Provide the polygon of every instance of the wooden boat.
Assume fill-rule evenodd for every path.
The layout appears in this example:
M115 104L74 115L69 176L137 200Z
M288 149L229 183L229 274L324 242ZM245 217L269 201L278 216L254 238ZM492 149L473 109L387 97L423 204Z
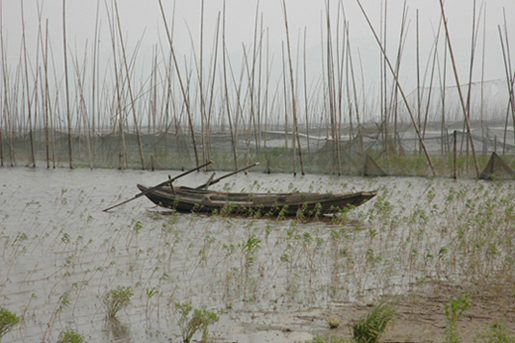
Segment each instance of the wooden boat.
M293 193L230 193L194 188L165 185L157 188L137 184L140 192L157 205L181 212L203 212L258 216L297 216L314 217L322 215L335 213L358 206L377 195L377 191L333 194L292 192Z

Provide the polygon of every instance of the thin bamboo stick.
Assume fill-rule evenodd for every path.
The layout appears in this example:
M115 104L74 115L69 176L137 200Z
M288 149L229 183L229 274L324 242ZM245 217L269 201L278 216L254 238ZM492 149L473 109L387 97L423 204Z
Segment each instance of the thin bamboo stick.
M287 14L286 3L285 5L285 0L282 1L283 6L283 10L285 27L287 40L287 46L289 66L290 76L291 89L292 105L292 110L294 122L294 129L296 134L299 152L299 156L301 167L302 176L306 174L305 173L302 155L301 145L298 127L297 112L295 96L295 88L293 76L293 70L291 58L291 52L289 34Z
M415 129L421 143L423 149L434 176L436 176L436 172L430 156L426 148L419 129L416 122L412 111L396 74L394 71L392 66L380 41L364 9L361 4L360 0L356 0L378 44L382 52L390 70L392 74L395 79L402 97L407 109L410 116Z
M450 39L450 36L447 24L447 21L444 9L443 0L440 0L440 3L443 21L447 39L447 44L449 48L449 52L452 64L457 87L462 108L464 116L466 121L467 129L470 140L472 150L474 159L477 176L479 177L480 173L475 147L471 131L470 122L466 107L464 101L461 89L455 61L452 46Z
M63 0L62 5L62 10L63 32L63 42L64 58L65 80L65 85L66 107L67 128L68 136L69 160L69 168L73 170L72 140L71 142L71 123L70 108L69 85L68 77L67 54L66 29L66 0Z
M504 38L504 43L500 26L498 28L501 40L501 44L505 69L508 90L509 92L509 104L508 108L511 108L511 111L514 128L515 128L515 105L514 88L515 76L512 72L508 33L507 29L505 11L504 14L504 27L505 31ZM515 140L515 131L514 133L514 142Z
M226 30L225 22L226 17L225 4L225 0L224 0L223 5L223 30L222 37L223 43L222 41L223 47L223 71L224 83L225 95L226 107L227 115L229 123L231 138L231 143L233 152L234 162L234 166L235 170L238 170L238 166L236 150L235 137L232 121L231 114L229 98L228 86L227 77L227 68L226 64L227 60L226 36Z
M168 28L168 25L163 6L161 0L159 0L159 3L162 16L166 31L171 53L174 61L174 64L176 68L176 72L181 89L184 99L184 103L186 108L192 140L196 162L196 166L199 167L199 162L194 130L192 117L190 107L190 103L189 103L187 94L183 84L179 67L176 57L170 32Z
M23 0L21 2L22 33L23 50L24 66L25 66L24 70L27 101L27 105L28 123L29 127L28 129L29 133L30 147L30 155L31 161L28 163L32 162L32 167L36 168L35 153L33 133L33 126L32 105L30 92L29 88L29 84L28 71L29 68L27 60L27 51L25 33L25 28L24 11Z
M123 113L122 104L122 95L120 90L121 86L120 78L119 73L121 73L121 69L119 72L117 65L116 44L116 36L114 26L114 13L112 19L111 16L108 16L108 20L110 28L111 38L111 44L113 52L113 60L115 80L116 98L116 111L115 120L113 124L112 131L115 131L116 126L119 126L120 134L122 145L122 164L121 166L124 170L127 166L127 153L124 128L125 117ZM107 2L105 2L106 7L107 9Z
M140 134L138 122L136 115L135 105L134 102L135 102L132 89L130 75L126 55L124 43L122 34L121 25L119 17L117 4L117 0L114 0L114 4L115 10L118 29L119 37L122 51L123 63L124 63L127 80L127 84L131 103L131 109L133 114L133 118L136 131L137 138L139 151L140 154L141 166L144 171L145 168L144 159Z
M336 109L334 70L334 65L332 47L331 29L330 12L330 2L327 0L326 3L326 14L327 36L327 75L329 103L329 112L331 128L331 133L333 141L334 152L335 154L334 158L337 162L338 175L342 175L341 174L340 146L337 132Z

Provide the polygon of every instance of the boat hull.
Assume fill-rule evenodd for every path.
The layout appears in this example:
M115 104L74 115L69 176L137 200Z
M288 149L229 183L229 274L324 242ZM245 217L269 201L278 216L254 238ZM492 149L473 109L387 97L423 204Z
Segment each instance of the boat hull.
M186 187L175 187L165 186L149 192L150 187L138 184L139 190L150 200L158 206L186 213L195 212L259 216L299 216L312 217L344 211L358 206L377 195L377 191L365 192L331 194L315 193L231 193L194 189Z

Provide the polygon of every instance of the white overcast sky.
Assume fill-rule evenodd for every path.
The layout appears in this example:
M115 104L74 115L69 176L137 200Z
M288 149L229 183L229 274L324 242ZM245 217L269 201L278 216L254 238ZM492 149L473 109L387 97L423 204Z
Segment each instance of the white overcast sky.
M38 5L41 9L43 31L47 18L50 41L57 62L62 54L62 0L1 0L2 10L1 16L3 33L9 65L13 68L19 64L22 32L22 3L25 20L25 28L30 61L35 64L38 28ZM476 56L475 81L479 81L481 65L484 12L486 7L486 50L485 79L504 78L504 70L498 30L499 24L504 29L503 9L505 11L509 38L515 39L515 0L477 0L476 5L480 23ZM118 0L121 23L129 51L141 39L141 59L148 62L152 46L159 44L166 47L165 33L158 0ZM440 17L439 0L407 0L409 28L403 60L405 71L401 78L412 87L414 78L412 67L415 62L416 12L419 11L421 63L426 64ZM321 34L322 19L325 9L326 0L286 0L292 45L296 46L299 41L299 34L307 28L307 50L320 52ZM66 0L66 22L69 51L83 59L86 41L90 52L94 35L97 6L97 0ZM466 81L469 66L473 0L447 0L445 6L452 42L454 46L462 81ZM201 0L162 0L170 21L175 3L174 43L178 52L189 55L192 50L189 29L195 46L195 53L198 54L200 25ZM228 49L233 53L241 52L243 44L249 48L253 42L254 19L258 2L254 0L226 0L227 15L226 20ZM353 54L361 53L366 74L378 68L379 51L371 32L355 0L342 0L349 24ZM260 0L258 9L264 25L269 31L270 47L278 50L285 39L285 33L281 0ZM387 16L388 54L394 61L397 48L403 0L387 0ZM223 0L205 0L204 42L206 51L211 51L218 15L222 10ZM114 0L100 0L99 5L99 19L101 23L100 50L108 56L111 52L111 47L106 8ZM360 0L377 30L380 24L380 11L385 0ZM330 0L334 25L338 1ZM512 48L512 57L515 66L515 53ZM515 40L510 46L515 47Z

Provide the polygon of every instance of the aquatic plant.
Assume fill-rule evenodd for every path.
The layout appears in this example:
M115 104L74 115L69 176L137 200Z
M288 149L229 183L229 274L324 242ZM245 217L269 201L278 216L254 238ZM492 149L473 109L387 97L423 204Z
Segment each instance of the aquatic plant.
M207 310L205 306L203 306L199 309L193 308L191 304L187 303L181 303L177 302L175 305L175 311L178 315L177 321L182 337L184 343L189 343L196 332L202 329L202 342L207 343L208 337L208 326L215 323L220 319L215 313Z
M324 335L322 336L316 336L312 338L314 339L305 343L346 343L348 342L347 339L340 337L336 335Z
M352 336L356 343L377 343L389 324L391 323L394 318L395 313L395 309L392 305L385 303L380 303L371 310L358 319L353 321L351 326L352 332Z
M107 318L115 318L117 313L122 309L128 306L130 302L130 298L134 295L130 286L127 287L123 286L119 286L115 289L112 289L105 293L103 297L103 305L106 311Z
M83 336L72 329L71 328L67 328L67 329L60 331L60 333L58 339L56 343L82 343L86 342L84 337Z
M327 318L326 317L326 321L329 326L331 329L335 329L339 327L341 324L341 320L339 317L335 316L331 316Z
M16 314L14 314L7 309L1 306L0 311L0 342L4 335L12 329L15 325L19 323L20 319L19 318Z
M448 327L445 331L446 335L446 343L459 343L460 341L457 336L456 329L456 324L458 320L463 314L463 313L469 306L468 295L460 294L459 298L455 300L450 300L450 302L445 305L445 314L448 323Z
M502 321L496 321L487 327L484 334L478 336L484 339L484 343L515 343L515 335L511 334L508 329L506 324Z

